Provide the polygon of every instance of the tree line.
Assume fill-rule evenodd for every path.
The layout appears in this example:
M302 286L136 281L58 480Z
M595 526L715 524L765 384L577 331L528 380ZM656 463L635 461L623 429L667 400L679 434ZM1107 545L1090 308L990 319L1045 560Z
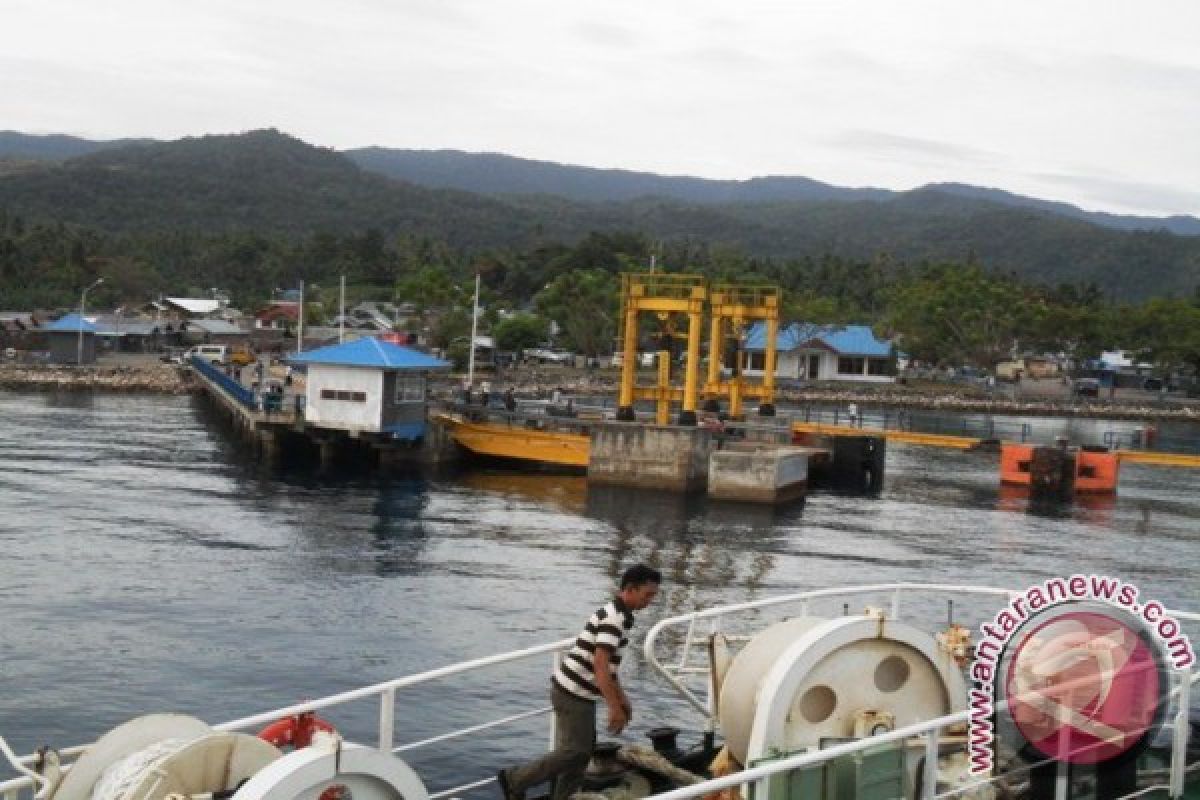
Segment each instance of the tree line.
M433 344L445 347L468 332L475 272L481 274L484 331L495 334L502 349L529 347L548 339L551 321L558 327L560 344L584 355L610 353L617 334L620 273L647 271L652 256L661 269L700 274L714 282L779 285L785 292L784 320L828 324L868 323L914 358L930 364L991 366L1015 352L1053 352L1084 360L1112 348L1136 349L1165 368L1186 366L1200 371L1200 291L1186 298L1157 298L1138 303L1115 302L1095 285L1045 284L990 270L977 261L908 263L883 255L863 261L838 256L771 258L749 255L734 246L687 240L661 241L635 231L593 232L574 242L546 242L523 248L462 249L425 235L386 235L376 228L353 233L320 232L301 238L250 232L203 233L186 231L115 234L63 224L31 223L0 208L0 304L11 311L76 307L80 289L101 276L106 281L89 296L92 307L136 306L161 294L208 296L213 287L231 292L235 305L250 313L269 302L275 289L296 287L301 279L310 287L310 299L324 299L332 309L340 277L345 276L350 304L365 299L411 302L434 315Z

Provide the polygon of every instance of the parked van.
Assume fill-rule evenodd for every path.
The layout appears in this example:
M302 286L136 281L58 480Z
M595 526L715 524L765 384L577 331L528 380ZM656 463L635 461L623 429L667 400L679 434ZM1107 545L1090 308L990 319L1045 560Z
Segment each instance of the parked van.
M226 345L199 345L189 349L184 355L184 362L187 363L195 356L215 364L222 364L227 360L229 347Z

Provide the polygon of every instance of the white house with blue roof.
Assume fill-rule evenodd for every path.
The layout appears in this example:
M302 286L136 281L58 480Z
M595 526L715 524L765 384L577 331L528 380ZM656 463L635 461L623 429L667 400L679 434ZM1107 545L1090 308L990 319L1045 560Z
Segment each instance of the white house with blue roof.
M369 337L301 353L289 358L288 362L307 368L305 395L305 420L309 425L355 433L383 434L391 438L414 441L424 436L427 410L427 378L430 372L450 369L450 364L417 351L375 338Z
M876 338L870 326L858 325L826 326L802 323L794 323L778 330L776 341L776 377L786 379L869 382L882 383L895 381L895 360L891 343ZM744 347L748 354L746 374L750 376L762 376L764 367L766 334L766 323L758 322L748 332Z

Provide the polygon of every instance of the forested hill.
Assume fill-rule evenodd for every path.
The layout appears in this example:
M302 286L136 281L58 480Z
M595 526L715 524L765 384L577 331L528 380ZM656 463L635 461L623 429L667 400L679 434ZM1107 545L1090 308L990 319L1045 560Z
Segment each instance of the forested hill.
M46 162L0 176L0 212L33 223L59 223L118 235L243 232L301 240L321 232L347 236L373 230L387 237L411 234L443 242L466 256L487 249L520 249L578 241L590 232L636 231L656 242L713 248L779 260L837 258L865 261L884 255L897 263L976 261L989 269L1048 283L1094 284L1116 297L1136 299L1157 294L1191 294L1200 283L1200 237L1106 229L1073 219L930 190L847 201L835 198L794 202L699 204L664 198L644 198L624 202L584 203L546 195L487 195L417 186L365 171L344 154L311 146L273 130L238 135L205 137L172 142L128 145L58 162Z
M769 201L847 201L888 198L892 193L884 190L841 188L802 177L763 177L745 181L713 180L683 176L669 176L616 169L602 169L574 166L489 153L469 153L451 150L422 151L376 148L346 150L347 155L365 169L431 187L452 188L493 195L518 194L543 194L559 196L582 202L621 202L649 196L663 197L699 204L751 203Z
M896 200L904 193L882 189L838 187L803 177L773 176L731 181L574 166L491 153L470 153L452 150L415 150L372 147L344 151L347 156L365 170L430 188L453 189L488 195L535 194L553 195L584 203L622 202L650 196L672 199L692 204L740 204L823 201ZM1001 190L956 183L929 184L914 191L932 190L1002 206L1050 213L1120 230L1166 231L1183 235L1200 235L1200 219L1190 216L1153 217L1086 211L1073 205L1019 195ZM152 140L138 139L95 141L62 135L30 135L0 130L0 173L11 170L14 162L24 170L30 161L57 161L132 144L148 144Z
M737 181L661 175L622 170L589 168L488 153L470 153L452 150L408 150L373 147L346 151L347 155L368 170L425 186L456 189L494 195L525 193L556 195L583 202L626 201L651 195L697 204L744 204L823 201L898 200L908 193L875 188L842 188L803 177L773 176ZM1163 230L1182 235L1200 235L1200 219L1182 215L1162 218L1087 211L1066 203L1047 201L1000 190L946 182L918 188L916 192L933 190L995 205L1045 212L1122 230Z
M251 231L267 234L304 235L318 230L343 231L373 228L392 232L413 231L465 248L514 243L537 223L532 214L477 194L424 188L365 172L343 155L309 145L275 131L258 131L245 134L191 138L173 142L128 145L0 176L0 207L30 218L98 228L112 233L181 231L200 232Z

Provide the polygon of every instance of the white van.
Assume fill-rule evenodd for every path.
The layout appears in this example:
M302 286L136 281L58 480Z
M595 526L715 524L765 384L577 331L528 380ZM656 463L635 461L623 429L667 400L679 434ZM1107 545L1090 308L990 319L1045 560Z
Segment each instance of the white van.
M228 359L228 345L210 345L199 345L191 348L184 353L184 363L188 363L195 356L215 364L222 364Z

